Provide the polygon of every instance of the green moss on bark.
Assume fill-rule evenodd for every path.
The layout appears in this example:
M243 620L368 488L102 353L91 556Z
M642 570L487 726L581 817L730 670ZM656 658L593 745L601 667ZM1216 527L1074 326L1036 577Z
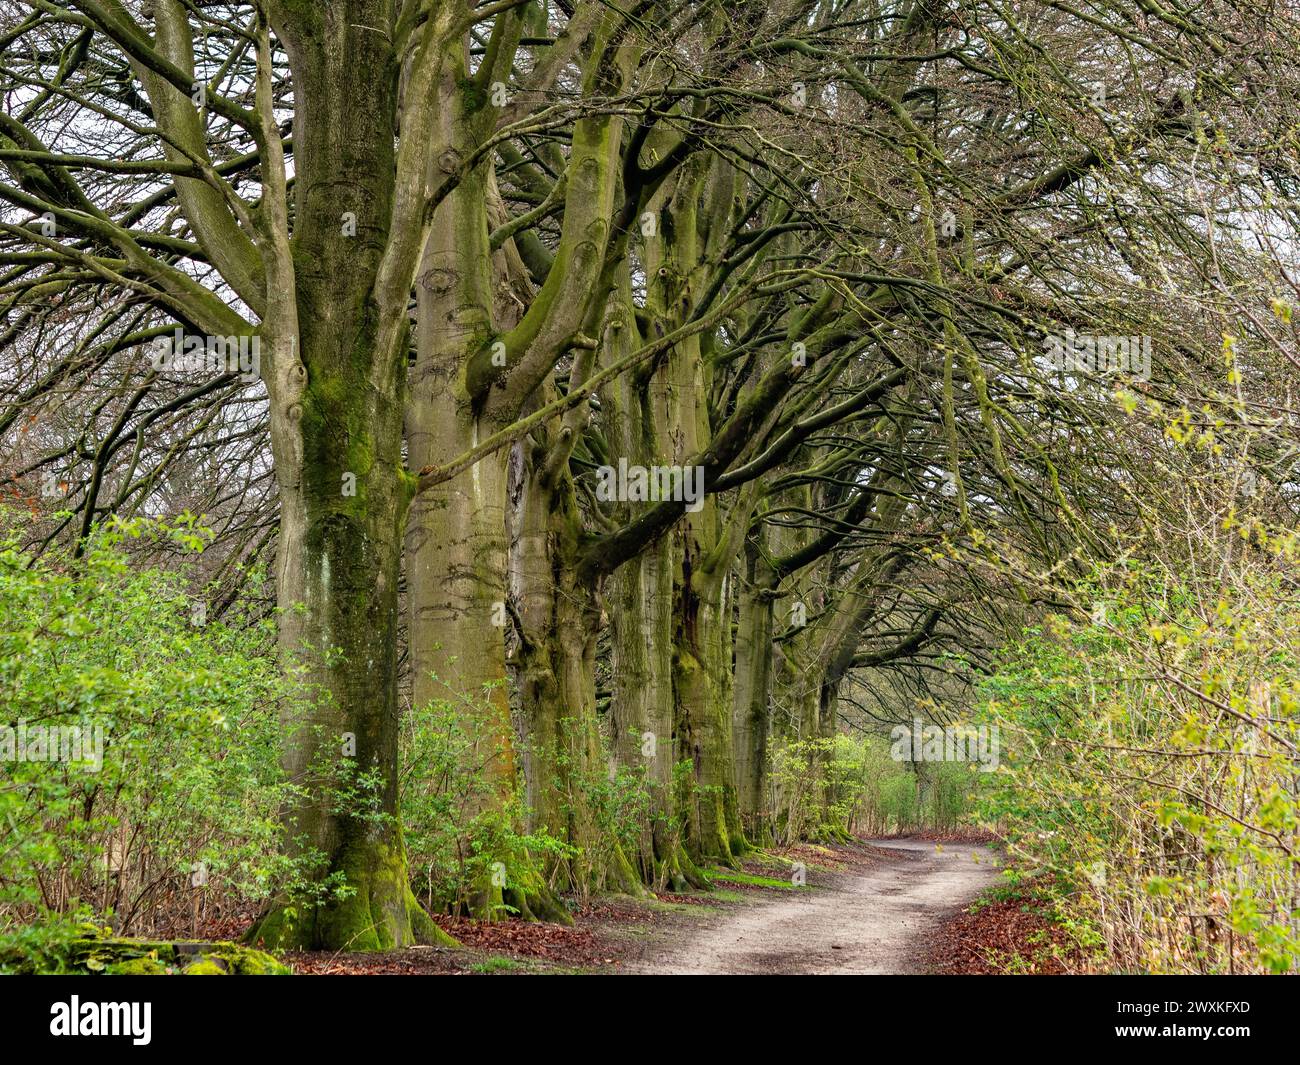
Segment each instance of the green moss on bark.
M334 865L346 875L347 895L316 906L275 905L249 932L247 941L275 949L326 949L356 951L382 951L417 945L458 946L457 942L434 923L412 894L408 881L406 856L400 840L396 846L366 838L350 848Z

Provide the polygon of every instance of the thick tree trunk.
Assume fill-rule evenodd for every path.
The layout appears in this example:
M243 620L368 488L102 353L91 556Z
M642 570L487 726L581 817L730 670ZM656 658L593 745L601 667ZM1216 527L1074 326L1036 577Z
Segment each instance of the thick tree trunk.
M304 701L285 710L284 770L307 797L288 813L287 836L290 854L315 865L324 899L290 899L267 915L253 935L273 947L373 950L446 939L419 908L410 889L398 814L396 641L400 547L409 488L401 473L400 399L362 387L356 380L319 371L302 391L290 423L295 429L274 433L281 500L281 527L277 559L277 594L282 613L281 650L302 672ZM329 878L345 877L343 893Z
M614 768L643 773L647 795L647 821L634 859L643 881L655 889L707 888L708 882L689 857L684 846L684 827L674 791L676 765L683 756L674 721L672 662L674 543L664 535L614 572L606 585L612 648L611 752ZM649 466L665 460L665 416L669 400L661 375L641 373L625 375L606 391L605 402L611 452L607 459ZM630 288L625 282L617 328L606 331L605 357L614 361L626 354L637 341ZM627 506L615 508L621 521L628 521Z
M516 784L514 748L506 670L507 580L506 490L508 451L498 450L455 477L419 494L413 502L406 539L407 605L413 700L418 707L440 700L453 706L465 746L461 770L478 788L466 818L508 814ZM483 195L482 181L474 174L440 208L417 286L417 350L406 417L409 462L417 469L445 462L466 451L491 432L466 391L464 378L468 357L491 327L487 307L474 298L489 299L487 232L477 198ZM503 913L503 886L485 871L464 902L472 916L487 918ZM484 870L497 861L506 866L506 893L534 877L524 854L490 854Z
M509 450L500 448L457 476L420 494L413 503L406 542L408 618L415 704L441 699L453 705L466 742L462 770L479 785L467 818L516 818L517 769L506 656L506 632L509 625L507 503ZM409 462L416 469L439 465L465 453L510 421L516 410L489 408L472 392L468 379L471 360L489 337L516 327L528 291L524 268L511 242L493 253L488 228L505 220L489 167L470 172L438 208L417 283L417 349L406 416ZM568 913L540 879L541 865L520 845L484 857L505 867L505 884L485 871L462 904L470 915L486 920L512 910L516 915L569 922ZM483 135L485 117L465 79L463 42L453 40L444 56L440 97L448 102L437 118L437 142L429 157L441 162L470 154Z
M717 495L707 495L686 512L672 536L674 569L673 676L675 723L681 755L694 765L686 817L688 851L694 861L730 864L747 848L740 818L733 764L731 685L732 668L731 603L728 594L728 573L748 522L744 504L736 503L725 524ZM656 278L648 303L673 323L689 316L697 288L708 274L703 263L712 241L722 238L734 207L734 171L701 163L687 163L661 210L663 239L648 246L647 263ZM710 401L714 374L697 335L676 344L661 369L669 401L665 432L674 465L701 454L712 441Z
M675 589L673 671L676 724L684 751L695 767L688 822L688 849L696 861L730 864L748 848L741 825L733 760L730 677L731 671L730 608L725 574L696 576L691 568L701 560L689 545L683 555L682 576Z
M636 861L642 880L655 890L709 886L685 850L684 825L674 787L680 747L674 721L672 657L672 628L673 612L671 543L663 539L615 572L609 583L613 687L611 732L614 767L643 772L647 796L647 818Z
M437 698L455 703L473 744L468 765L482 774L489 791L508 796L515 782L506 673L507 528L506 507L508 450L499 449L455 477L419 494L412 505L406 541L409 621L414 701L419 706ZM493 328L491 270L482 174L474 172L440 206L417 284L417 350L406 413L408 460L416 470L448 461L468 450L500 426L487 421L466 389L467 360ZM454 142L454 129L444 135L444 143Z
M513 578L522 626L518 666L529 802L535 826L569 845L573 853L553 866L551 879L563 889L582 891L608 889L639 893L641 885L619 842L606 831L593 798L606 777L596 712L595 657L601 610L599 591L579 567L582 525L568 463L572 425L564 425L549 448L540 443L528 448L523 466Z
M267 305L263 323L272 445L281 509L276 573L282 653L302 671L303 699L282 711L284 769L302 797L285 812L287 847L313 888L279 900L249 935L274 947L379 950L423 942L451 942L420 909L410 889L398 807L396 658L398 585L403 528L415 482L403 471L402 418L408 333L407 282L385 287L380 280L394 210L396 78L377 73L395 70L390 41L372 29L388 14L379 0L349 0L324 10L273 6L272 21L291 58L296 99L293 243L267 67L259 80L265 198L257 223L267 272Z
M773 661L773 595L776 579L765 559L762 541L747 544L744 578L739 595L733 709L733 733L739 812L748 839L760 844L771 841L771 832L766 809Z

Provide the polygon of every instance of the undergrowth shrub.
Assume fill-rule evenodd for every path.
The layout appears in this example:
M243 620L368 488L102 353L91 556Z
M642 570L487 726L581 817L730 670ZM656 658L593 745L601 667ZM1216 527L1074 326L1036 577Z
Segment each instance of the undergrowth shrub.
M1013 849L1030 868L1049 871L1075 885L1078 911L1101 930L1112 965L1155 972L1287 972L1300 965L1300 831L1296 798L1300 767L1300 606L1289 570L1248 564L1217 572L1212 592L1187 576L1133 564L1104 570L1078 590L1079 613L1052 616L1004 653L998 669L983 685L985 719L1000 726L1004 751L996 787L985 795L984 814L1004 824Z
M239 910L309 878L307 869L280 856L278 809L291 796L277 765L277 708L296 693L273 662L271 624L246 617L237 603L218 620L205 620L182 572L132 569L120 549L128 538L162 537L197 552L205 539L192 519L167 525L142 521L115 522L88 540L79 559L51 552L38 559L20 548L15 534L0 533L0 790L0 823L6 827L0 854L0 952L52 958L88 919L124 934L190 933L204 920ZM74 728L90 739L93 760L50 760L35 741L42 734L70 738ZM59 755L77 754L70 743Z

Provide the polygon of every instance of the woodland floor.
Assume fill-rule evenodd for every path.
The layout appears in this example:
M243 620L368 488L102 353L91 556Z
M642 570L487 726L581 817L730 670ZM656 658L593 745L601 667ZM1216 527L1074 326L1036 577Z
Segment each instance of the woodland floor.
M998 856L986 843L911 839L864 841L831 847L802 846L747 860L742 871L718 871L713 892L663 895L653 899L601 898L576 911L573 928L511 921L485 924L447 918L439 921L466 949L415 948L384 955L297 953L284 956L300 974L462 974L595 973L662 974L849 974L1001 971L986 959L1016 955L1016 937L1041 935L1038 924L1025 922L1008 902L967 911L971 903L998 880ZM794 886L790 871L796 861L806 865L807 886Z

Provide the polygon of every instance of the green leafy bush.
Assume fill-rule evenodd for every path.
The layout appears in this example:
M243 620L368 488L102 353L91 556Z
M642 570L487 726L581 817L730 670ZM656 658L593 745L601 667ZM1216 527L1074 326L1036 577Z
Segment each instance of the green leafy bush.
M471 723L479 718L462 706L443 700L413 709L403 718L401 814L416 894L429 910L471 910L471 897L494 878L499 889L531 878L537 865L568 856L572 850L544 832L528 833L519 830L526 820L522 798L516 792L504 806L495 787L475 760L476 740ZM510 908L502 903L500 916L510 916Z
M1103 571L1077 592L1080 603L1093 609L1050 618L1004 654L999 669L983 684L985 718L999 725L1005 748L996 786L985 795L985 815L1000 822L1022 861L1074 884L1078 911L1102 930L1109 956L1119 968L1161 972L1292 971L1300 964L1300 831L1296 795L1297 750L1300 743L1300 612L1286 571L1250 565L1221 570L1213 590L1167 572L1128 566Z
M275 666L269 623L251 621L237 606L218 621L204 619L182 573L130 569L121 549L126 538L165 537L192 551L202 547L203 534L188 518L170 526L140 521L113 524L92 538L79 559L52 554L37 558L22 550L13 534L0 534L0 808L5 844L0 849L0 950L16 950L28 957L55 956L90 917L125 934L187 931L198 919L237 909L292 884L302 873L279 855L278 808L288 795L277 764L277 706L294 691ZM90 739L91 760L38 760L30 740L42 730L74 728ZM30 742L18 751L19 732Z

